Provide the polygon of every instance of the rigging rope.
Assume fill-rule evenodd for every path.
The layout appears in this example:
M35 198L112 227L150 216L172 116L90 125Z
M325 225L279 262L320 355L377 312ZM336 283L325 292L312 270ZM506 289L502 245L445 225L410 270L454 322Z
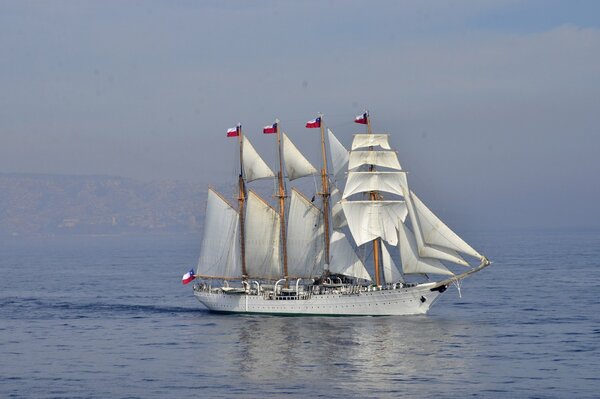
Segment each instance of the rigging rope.
M462 298L461 289L462 280L457 280L453 282L453 283L456 287L458 291L459 297L460 298Z

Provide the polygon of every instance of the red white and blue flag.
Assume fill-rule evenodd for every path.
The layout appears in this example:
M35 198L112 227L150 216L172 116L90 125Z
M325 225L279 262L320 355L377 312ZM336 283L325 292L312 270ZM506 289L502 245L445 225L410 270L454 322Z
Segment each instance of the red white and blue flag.
M263 129L263 133L265 134L269 134L276 133L277 131L277 123L274 123L274 124L266 126Z
M182 284L187 284L196 278L196 277L192 268L190 271L183 275L182 280Z
M368 117L368 113L366 112L361 115L356 116L354 122L360 124L367 124Z
M227 130L227 137L238 137L240 132L241 126L242 125L238 125L237 127L231 128Z
M315 119L307 122L305 127L308 128L317 128L321 127L321 117L318 117Z

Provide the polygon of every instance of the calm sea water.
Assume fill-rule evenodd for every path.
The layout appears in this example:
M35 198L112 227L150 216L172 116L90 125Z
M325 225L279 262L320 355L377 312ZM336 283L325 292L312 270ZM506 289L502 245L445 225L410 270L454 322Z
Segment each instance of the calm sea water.
M216 315L201 309L188 286L181 286L180 277L197 261L198 236L94 237L2 240L0 248L0 398L22 397L91 398L289 397L534 397L538 398L600 397L600 232L469 233L470 241L495 261L493 266L463 282L461 299L452 287L425 317L291 317Z

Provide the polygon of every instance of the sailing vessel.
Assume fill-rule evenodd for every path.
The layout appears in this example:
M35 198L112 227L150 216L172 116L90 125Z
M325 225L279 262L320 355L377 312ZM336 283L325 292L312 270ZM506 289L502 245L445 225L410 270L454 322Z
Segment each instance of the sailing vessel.
M449 286L488 266L490 262L443 223L409 187L407 176L389 142L389 134L372 134L370 115L366 112L355 118L355 122L366 126L366 132L354 135L350 151L346 149L329 128L327 132L329 152L326 151L325 126L322 115L306 124L306 128L320 128L322 168L320 174L280 128L279 120L263 129L263 133L276 135L280 169L275 173L260 156L243 132L241 125L228 130L227 136L239 138L239 170L236 208L213 188L209 188L200 257L195 274L194 295L208 309L219 312L303 315L399 315L425 314ZM295 187L288 193L286 183L311 175L320 176L319 201L310 200ZM247 185L259 179L273 179L276 183L277 209ZM456 275L446 264L466 266L468 270ZM478 260L479 266L471 267L464 256ZM394 258L401 260L399 269ZM436 279L429 279L433 275L442 275ZM332 168L328 171L329 157Z

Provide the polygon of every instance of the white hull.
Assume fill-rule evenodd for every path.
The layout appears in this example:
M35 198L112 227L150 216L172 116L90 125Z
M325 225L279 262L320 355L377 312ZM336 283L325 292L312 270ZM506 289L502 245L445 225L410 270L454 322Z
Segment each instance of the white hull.
M255 295L243 293L225 293L219 289L209 290L194 290L194 294L199 301L211 311L235 313L255 313L289 315L326 315L347 316L370 315L374 316L385 315L410 315L425 314L440 295L440 291L430 291L435 283L427 283L412 287L366 291L362 291L355 293L330 292L322 294L311 294L304 299L288 298L273 299L266 295Z

